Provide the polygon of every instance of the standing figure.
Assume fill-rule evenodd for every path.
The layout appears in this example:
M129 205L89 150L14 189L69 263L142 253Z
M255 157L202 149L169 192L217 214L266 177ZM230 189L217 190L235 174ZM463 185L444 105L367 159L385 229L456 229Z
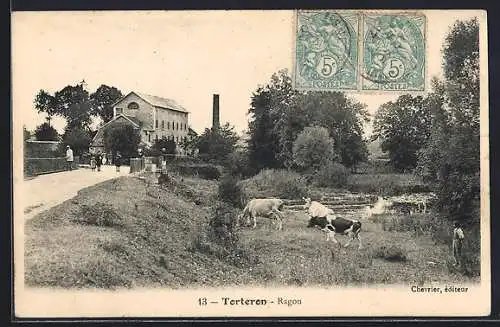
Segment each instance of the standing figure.
M71 146L67 145L66 149L66 154L67 170L70 171L72 170L73 160L74 162L73 150L69 147Z
M117 153L114 160L116 168L116 172L120 172L121 160L122 158L120 152L117 152Z
M101 153L102 165L106 165L107 162L106 153L103 153L102 155Z
M98 153L96 157L96 164L98 173L100 170L101 172L101 166L103 162L103 161L101 153Z
M454 224L453 235L452 245L453 249L453 254L455 262L454 266L461 266L462 264L462 251L464 239L465 238L463 230L459 222L455 222Z
M94 155L92 155L90 161L90 166L92 171L94 172L96 167L96 159Z

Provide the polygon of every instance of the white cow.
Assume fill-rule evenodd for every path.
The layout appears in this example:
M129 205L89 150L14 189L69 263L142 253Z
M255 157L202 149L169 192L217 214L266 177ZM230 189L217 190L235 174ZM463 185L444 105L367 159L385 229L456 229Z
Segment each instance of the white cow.
M278 224L278 230L282 230L282 222L284 217L281 211L283 207L284 203L281 199L273 198L265 198L261 199L253 199L247 203L243 211L238 218L238 222L242 221L246 216L247 220L247 224L250 224L250 218L254 219L253 220L253 228L257 227L256 226L256 217L258 216L277 220Z
M304 209L308 211L309 218L320 218L329 216L334 217L335 217L333 210L316 201L311 201L311 199L309 198L305 198L303 197L304 202L305 200Z
M365 212L363 216L366 218L370 217L374 215L380 215L386 213L391 209L394 204L393 201L388 200L380 196L379 196L376 203L372 206L374 207L368 206L365 208Z

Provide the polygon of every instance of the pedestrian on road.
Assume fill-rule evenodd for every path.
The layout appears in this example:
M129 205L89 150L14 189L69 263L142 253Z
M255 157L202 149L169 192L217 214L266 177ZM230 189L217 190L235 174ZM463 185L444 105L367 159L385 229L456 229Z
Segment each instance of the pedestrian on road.
M101 155L102 161L102 165L106 165L107 161L106 157L106 153L104 153Z
M91 156L90 165L91 169L94 173L96 166L96 159L94 155Z
M102 160L102 156L101 153L98 153L96 159L96 164L98 173L99 172L101 171Z
M462 264L462 252L463 244L465 236L461 225L458 221L454 223L453 236L452 244L453 250L453 254L455 262L455 266L461 266Z
M73 160L74 162L73 150L69 147L71 146L67 145L66 149L66 154L67 170L70 171L72 170Z
M117 152L117 153L114 160L116 168L116 172L120 172L121 160L122 158L120 152Z

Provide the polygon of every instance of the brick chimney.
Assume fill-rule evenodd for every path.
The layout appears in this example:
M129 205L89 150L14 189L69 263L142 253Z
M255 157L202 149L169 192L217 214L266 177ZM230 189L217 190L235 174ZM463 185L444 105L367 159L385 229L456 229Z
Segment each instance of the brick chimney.
M219 117L219 94L214 94L213 97L213 114L212 129L215 130L219 129L220 124Z

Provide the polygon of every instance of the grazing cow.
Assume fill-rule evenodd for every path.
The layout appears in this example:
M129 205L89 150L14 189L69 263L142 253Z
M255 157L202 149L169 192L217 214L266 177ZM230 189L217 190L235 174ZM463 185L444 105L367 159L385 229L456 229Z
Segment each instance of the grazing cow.
M378 215L386 213L393 205L393 202L385 199L383 197L379 196L376 203L373 206L373 208L371 208L371 215Z
M246 216L248 225L251 217L253 220L253 228L257 227L256 226L256 217L258 216L277 220L278 224L278 230L282 230L282 222L284 217L281 211L285 203L280 199L272 198L266 198L262 199L253 199L247 203L242 213L238 216L238 221L242 221Z
M311 199L310 198L306 198L302 197L305 202L304 209L308 211L309 218L318 217L327 217L328 215L333 216L334 216L333 210L316 201L311 201Z
M359 249L361 249L362 245L360 237L361 226L361 222L354 220L346 219L339 217L334 219L330 219L327 217L312 217L309 221L307 227L318 227L323 231L327 233L327 242L331 237L335 243L339 244L340 247L342 247L341 243L335 238L335 234L344 235L349 235L349 241L343 247L348 247L353 239L357 239L359 243Z

